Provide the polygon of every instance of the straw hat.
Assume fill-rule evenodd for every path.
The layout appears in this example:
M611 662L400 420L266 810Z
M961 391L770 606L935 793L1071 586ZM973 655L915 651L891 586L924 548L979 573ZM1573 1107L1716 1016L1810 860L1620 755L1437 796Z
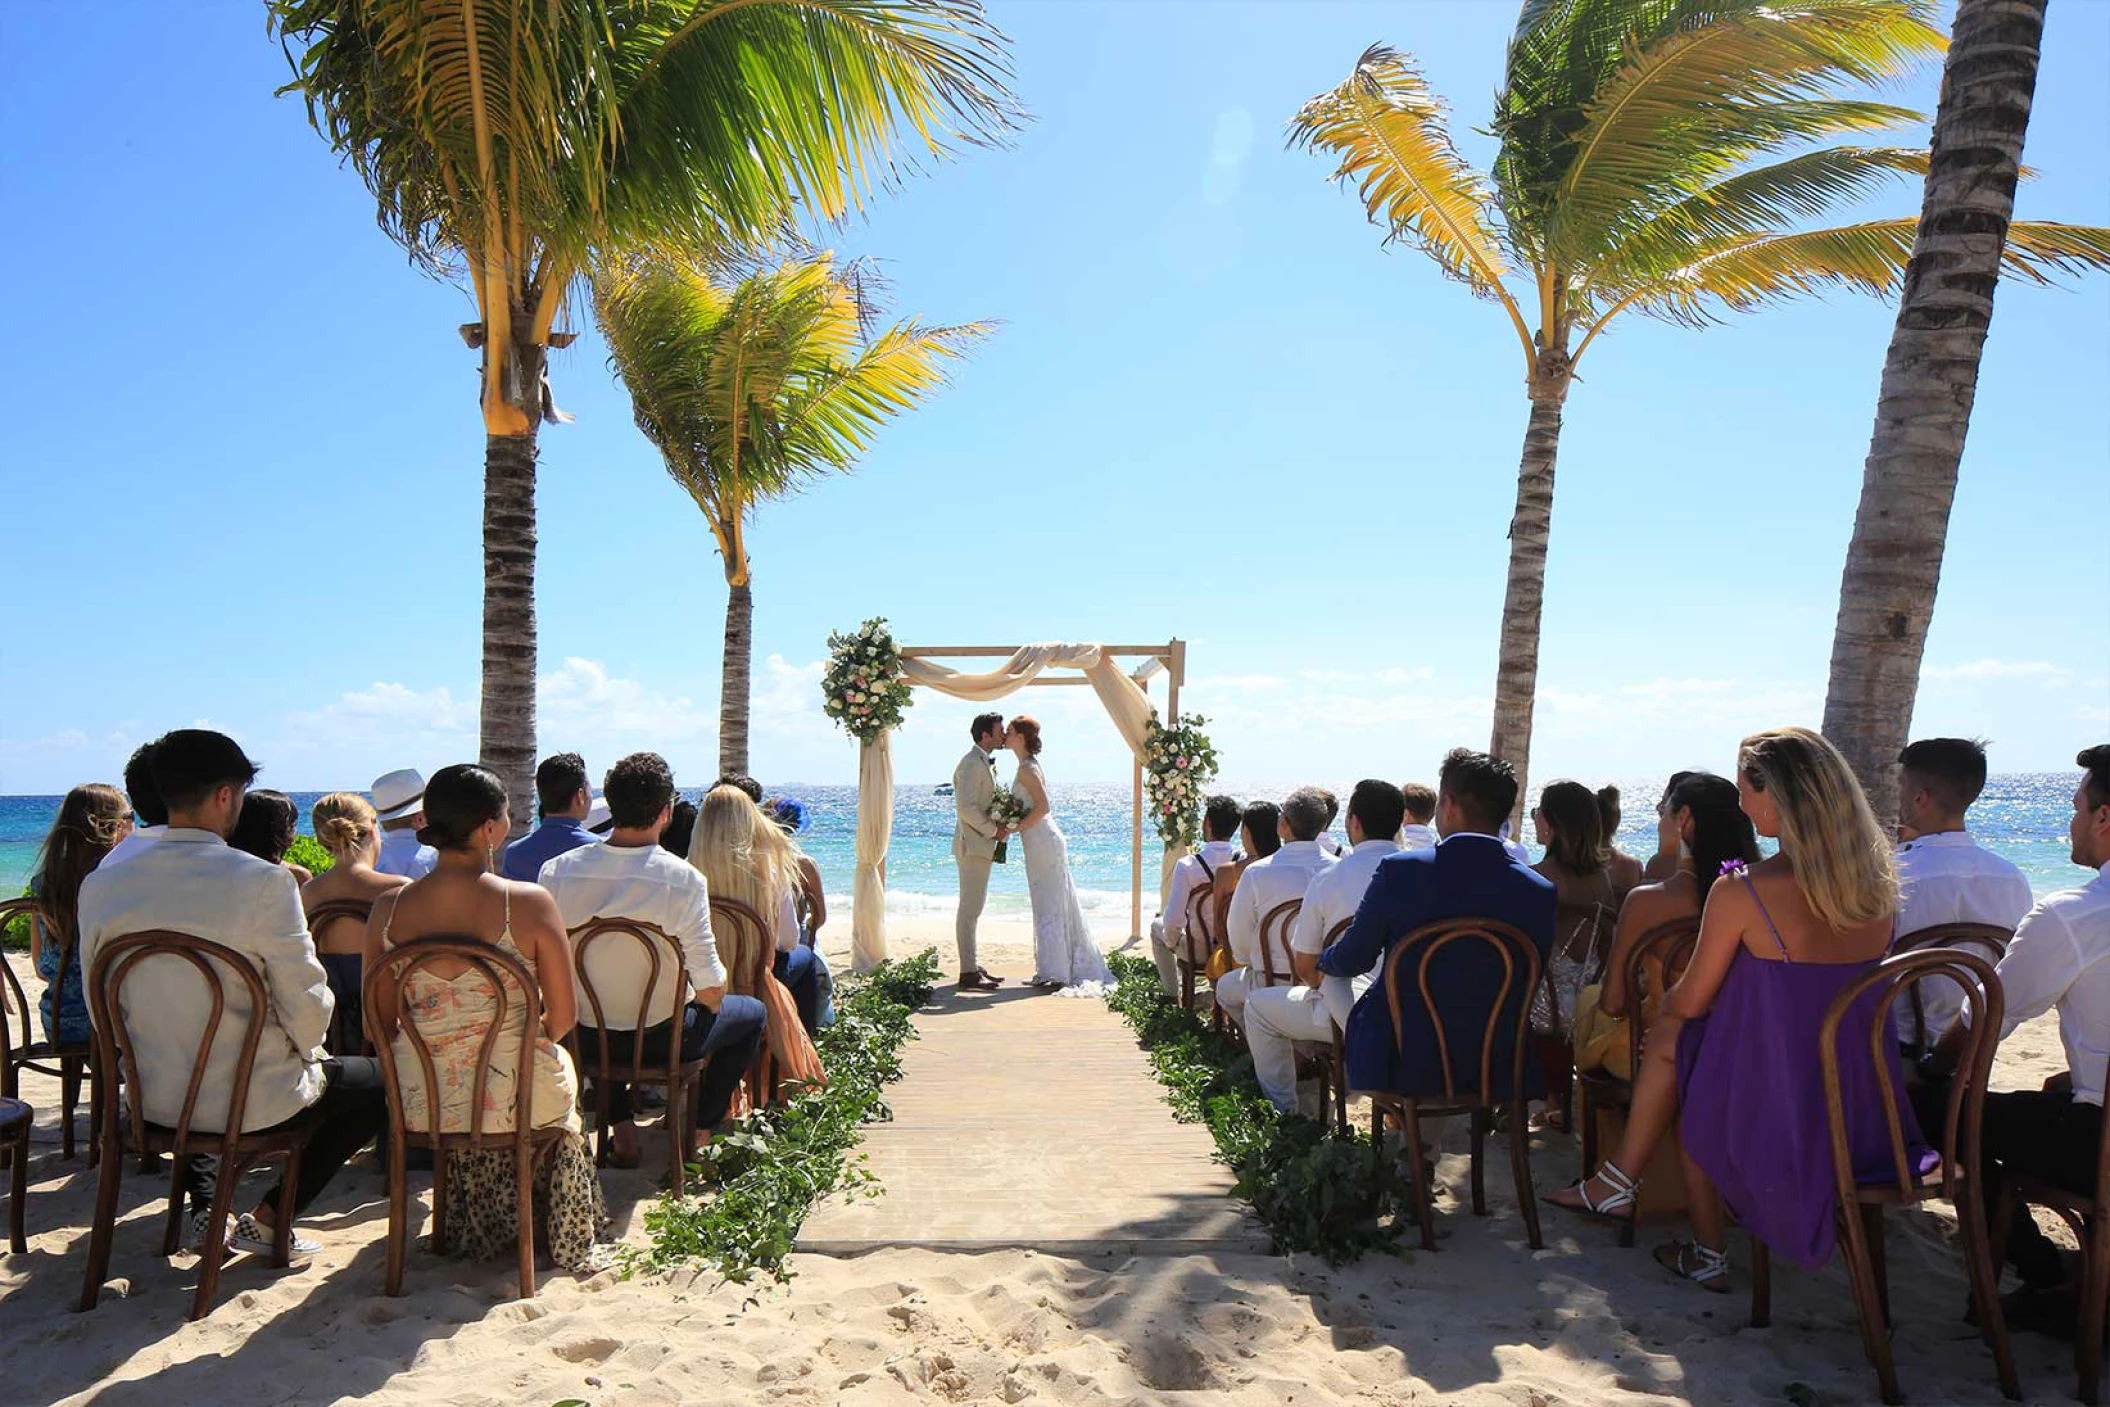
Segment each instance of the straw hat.
M376 779L371 788L372 800L379 818L384 821L400 819L411 815L420 809L426 788L426 780L417 769L409 768L390 772Z

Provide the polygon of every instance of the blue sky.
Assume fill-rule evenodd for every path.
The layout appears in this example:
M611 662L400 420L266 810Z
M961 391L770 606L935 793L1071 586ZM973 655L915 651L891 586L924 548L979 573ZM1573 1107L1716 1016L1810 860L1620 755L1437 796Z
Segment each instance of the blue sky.
M1283 149L1286 120L1379 39L1415 52L1475 159L1515 6L1493 0L1413 4L995 3L1033 120L1011 147L935 164L834 241L885 261L899 313L1004 324L931 406L889 428L858 474L766 510L751 536L756 576L755 770L774 781L849 781L855 752L819 715L816 681L827 632L886 614L910 643L1189 639L1189 706L1209 714L1228 772L1249 777L1421 774L1452 743L1484 743L1523 403L1515 341L1502 318L1406 250L1388 251L1316 158ZM11 531L0 583L13 607L0 630L0 792L43 792L114 774L137 740L202 719L240 736L282 788L361 785L383 768L473 756L479 643L481 431L464 293L416 274L373 224L371 200L308 127L254 3L0 9L0 242L12 279L0 454ZM1836 595L1892 312L1845 296L1694 332L1631 320L1593 348L1567 411L1549 577L1534 774L1625 775L1728 762L1734 739L1757 727L1819 718ZM2058 290L2001 290L1959 493L1916 729L1989 735L1999 770L2056 768L2108 732L2110 432L2100 412L2110 373L2110 279ZM540 606L543 748L579 747L597 771L622 751L655 746L690 783L713 774L723 582L705 525L637 432L591 334L555 360L557 399L579 419L542 437ZM2021 214L2110 224L2110 4L2052 6ZM1022 695L1049 727L1051 769L1082 781L1126 775L1118 741L1084 689ZM896 756L904 780L946 775L971 708L933 698L914 711ZM1929 69L1903 98L1931 112L1939 75ZM1909 182L1871 208L1915 210Z

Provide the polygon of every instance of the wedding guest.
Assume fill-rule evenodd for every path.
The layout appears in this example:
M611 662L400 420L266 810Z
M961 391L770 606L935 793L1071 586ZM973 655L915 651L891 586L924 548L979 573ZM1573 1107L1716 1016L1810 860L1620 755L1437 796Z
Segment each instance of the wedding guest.
M1443 839L1433 849L1409 851L1380 860L1349 931L1318 956L1317 971L1340 979L1374 978L1349 1015L1344 1040L1350 1088L1425 1097L1441 1094L1445 1086L1444 1049L1422 1001L1404 1002L1402 1036L1396 1040L1385 985L1374 980L1391 945L1429 923L1452 918L1483 918L1506 923L1522 931L1544 957L1552 945L1556 900L1553 884L1511 856L1497 832L1516 804L1518 784L1510 763L1459 747L1445 757L1439 770L1436 826ZM1476 1086L1487 1013L1502 977L1485 945L1453 946L1430 961L1429 975L1444 1039L1454 1056L1450 1072L1462 1089ZM1526 1089L1512 1091L1513 1050L1498 1040L1492 1054L1490 1098L1543 1098L1544 1075L1537 1063L1526 1061ZM1526 1009L1532 994L1516 983L1509 997L1512 1012Z
M1275 803L1262 801L1249 804L1241 815L1239 829L1240 853L1233 863L1217 871L1221 877L1212 890L1210 901L1214 907L1213 926L1218 936L1225 933L1229 909L1244 871L1259 860L1272 856L1281 847L1280 809Z
M727 978L711 923L708 885L699 870L663 847L664 833L675 807L672 771L658 754L638 753L621 759L604 777L604 790L615 824L606 843L573 848L547 862L538 876L572 931L596 917L623 918L654 925L681 945L690 990L654 989L646 1006L642 1056L647 1065L664 1065L678 1016L680 1059L709 1061L696 1085L691 1133L704 1142L726 1118L734 1095L762 1042L765 1018L760 1001L727 992ZM610 1056L625 1061L633 1047L634 1022L651 970L644 954L631 939L600 939L585 951L584 964L601 1004L601 1026L580 1025L579 1048L598 1058L602 1029L608 1031ZM630 1085L613 1081L609 1090L613 1165L633 1169L640 1160ZM595 1019L591 1005L581 1005L582 1023Z
M672 804L669 821L660 839L661 847L685 860L691 847L698 810L696 804L685 799L678 799Z
M227 842L234 848L290 870L299 884L305 884L314 877L305 867L287 862L285 857L298 833L298 811L291 799L282 792L257 788L247 793L235 828Z
M382 897L368 922L366 963L383 963L390 951L425 937L470 938L520 962L535 985L529 992L506 991L501 1032L490 1042L491 1027L500 1017L500 995L476 970L456 958L418 968L399 985L386 965L373 979L377 1007L367 1014L375 1040L391 1042L405 1128L417 1133L471 1131L478 1084L484 1093L480 1127L487 1133L513 1130L519 1080L529 1081L531 1127L565 1132L536 1152L536 1213L557 1266L588 1274L604 1264L596 1245L606 1216L596 1171L583 1139L575 1068L562 1042L576 1024L576 1001L570 944L556 903L544 889L495 874L492 862L511 826L505 786L494 773L474 764L454 764L438 770L425 790L419 842L437 852L432 872ZM517 1247L516 1207L499 1190L515 1187L516 1163L511 1148L451 1153L445 1217L454 1253L473 1259L497 1259ZM431 1055L438 1092L436 1112L418 1051L420 1041ZM406 1010L417 1038L398 1024Z
M1683 780L1698 774L1690 771L1673 772L1666 785L1656 808L1658 840L1657 850L1643 866L1643 881L1650 883L1667 880L1680 869L1681 863L1678 834L1669 809L1671 795Z
M415 879L431 873L437 862L436 850L417 841L417 831L426 823L421 804L427 787L424 777L416 768L395 770L376 779L371 788L372 801L382 826L382 843L375 867L381 872Z
M98 868L108 870L151 846L166 832L168 819L167 811L154 787L152 772L152 742L137 748L127 762L124 772L124 788L134 814L134 822L128 833L103 859Z
M764 811L791 842L799 876L795 905L802 946L813 955L814 1016L813 1032L833 1025L835 1018L833 999L835 985L832 972L818 944L818 932L828 917L823 878L815 860L797 845L796 836L806 823L806 807L795 799L782 797L772 800Z
M1402 849L1409 850L1434 848L1440 838L1433 824L1437 801L1436 791L1425 783L1409 782L1401 788L1406 814L1400 837Z
M575 848L596 842L587 824L594 803L584 759L577 753L558 753L542 760L534 773L541 819L538 828L505 846L503 872L506 879L533 883L547 862Z
M2084 749L2075 759L2084 772L2073 794L2069 838L2072 863L2098 872L2088 883L2047 896L2026 913L1997 969L2005 1002L2000 1038L2055 1008L2068 1067L2038 1090L1988 1093L1983 1110L1981 1204L1992 1214L2004 1179L2017 1174L2036 1176L2083 1196L2095 1191L2110 1035L2110 743ZM2027 1206L2018 1206L2007 1237L2006 1258L2021 1274L2025 1292L2002 1302L2013 1324L2071 1333L2077 1290L2067 1260L2037 1226ZM1943 1108L1968 1024L1968 1008L1921 1067L1926 1082L1913 1098L1923 1120L1932 1120Z
M751 776L739 773L728 773L721 776L714 784L714 788L720 786L730 786L743 793L758 806L762 803L764 794L761 784Z
M168 810L168 829L158 842L114 870L98 869L82 882L78 909L84 970L91 971L102 944L123 935L158 929L198 935L240 952L256 966L268 993L263 1032L248 1079L244 1131L269 1129L305 1112L312 1121L297 1172L295 1213L310 1205L354 1152L376 1137L385 1122L385 1099L376 1061L354 1057L318 1057L334 1009L326 973L314 953L292 874L226 845L256 768L233 739L207 729L171 731L153 744L152 769L156 792ZM179 1122L200 1040L212 1013L209 991L186 963L144 963L127 982L121 1016L137 1058L144 1116L169 1127ZM237 1060L237 1042L222 1036L209 1053L191 1126L194 1133L219 1132L226 1122ZM229 1249L259 1255L271 1255L279 1189L274 1185L252 1210L235 1216L228 1230ZM192 1212L190 1244L202 1242L219 1171L215 1157L191 1157L181 1175ZM248 1021L246 987L229 985L225 1021ZM312 1256L317 1245L295 1234L294 1255Z
M40 850L28 889L36 904L31 925L31 962L46 985L40 1000L40 1019L47 1042L78 1046L91 1041L79 946L78 903L82 882L100 866L133 829L134 815L124 793L104 783L77 785L66 796Z
M1576 999L1599 954L1600 940L1609 942L1619 909L1620 893L1613 878L1598 798L1578 782L1558 781L1544 788L1531 817L1544 857L1532 868L1554 884L1558 901L1555 944L1547 961L1547 977L1533 997L1532 1023L1551 1092L1542 1125L1562 1129L1573 1068L1573 1054L1569 1040Z
M1317 841L1321 849L1330 857L1338 858L1344 853L1341 843L1331 832L1340 811L1340 802L1337 796L1329 790L1318 789L1326 807L1326 820Z
M353 901L369 905L411 882L404 876L381 873L376 867L380 844L379 820L371 804L356 792L334 792L322 796L311 809L311 823L316 839L333 858L332 868L301 886L303 912L311 915L326 902ZM363 984L366 924L348 915L331 920L312 932L318 958L327 973L342 1028L363 1033Z
M1988 771L1984 745L1972 739L1933 738L1912 742L1900 754L1897 866L1903 895L1894 926L1897 941L1937 925L1960 923L1989 924L2012 932L2034 904L2031 887L2018 867L1978 845L1967 829L1966 813L1982 791ZM1900 1006L1901 1036L1915 1053L1941 1037L1964 1004L1960 988L1948 978L1935 977L1918 984L1923 1029L1912 1029L1913 1012ZM1997 955L1981 947L1972 949L1991 959Z
M1206 798L1203 809L1202 844L1198 852L1182 857L1174 867L1165 910L1153 926L1151 937L1152 955L1167 995L1177 995L1181 989L1177 959L1186 952L1186 927L1191 896L1202 882L1214 883L1215 877L1238 857L1234 841L1243 817L1238 803L1230 797L1217 795Z
M1595 798L1600 814L1602 839L1607 855L1607 866L1612 876L1617 893L1621 897L1644 881L1642 861L1617 848L1617 833L1623 818L1621 807L1621 794L1618 786L1606 785L1597 790Z
M1709 891L1731 862L1755 866L1761 857L1750 818L1743 812L1735 783L1705 772L1682 772L1665 800L1668 828L1675 837L1674 848L1692 857L1668 879L1635 888L1623 901L1601 983L1585 987L1577 1001L1574 1029L1574 1061L1577 1071L1604 1070L1624 1080L1631 1080L1629 1026L1632 995L1627 988L1627 969L1634 946L1643 935L1677 920L1699 920ZM1659 1015L1665 989L1661 962L1650 963L1640 1019L1646 1031Z
M758 940L773 947L773 953L751 951L758 938L741 926L716 933L731 992L759 999L767 1014L766 1040L785 1079L811 1084L823 1083L826 1076L810 1037L817 1010L813 950L800 946L795 908L798 875L793 845L742 789L730 784L715 787L703 798L689 860L705 879L712 895L742 903L771 929Z
M1888 949L1899 894L1891 850L1852 771L1831 744L1807 729L1786 727L1745 738L1737 754L1740 802L1759 835L1779 838L1779 854L1748 867L1737 865L1708 892L1697 949L1646 1038L1621 1147L1589 1177L1548 1200L1615 1223L1632 1219L1637 1183L1630 1170L1645 1168L1674 1121L1679 1123L1692 1242L1665 1242L1655 1257L1672 1272L1718 1293L1729 1290L1724 1208L1774 1253L1812 1270L1829 1263L1834 1249L1836 1192L1820 1058L1820 1032L1834 997L1881 962ZM1894 1030L1874 1031L1877 993L1872 989L1847 1010L1837 1036L1839 1049L1864 1056L1840 1062L1841 1095L1854 1170L1863 1183L1895 1176L1888 1118L1895 1112L1910 1151L1923 1169L1933 1165L1903 1090ZM1887 1063L1896 1106L1888 1111L1868 1059L1873 1037Z
M1278 825L1282 843L1277 851L1245 865L1226 915L1225 940L1237 967L1214 983L1215 1001L1233 1021L1239 1021L1247 995L1265 983L1265 975L1253 970L1263 965L1261 925L1268 914L1282 903L1301 901L1314 876L1336 862L1316 842L1327 818L1324 794L1315 787L1301 787L1291 793L1282 804ZM1287 940L1288 930L1283 928L1280 936Z
M1350 978L1322 977L1317 962L1335 925L1354 918L1380 862L1402 849L1395 838L1403 823L1406 805L1399 789L1385 781L1365 780L1357 784L1349 800L1347 826L1350 853L1313 874L1291 935L1291 955L1296 985L1252 989L1244 1002L1243 1023L1260 1088L1278 1110L1287 1113L1297 1110L1295 1041L1331 1044L1336 1029L1345 1031L1353 1006L1377 979L1377 969Z

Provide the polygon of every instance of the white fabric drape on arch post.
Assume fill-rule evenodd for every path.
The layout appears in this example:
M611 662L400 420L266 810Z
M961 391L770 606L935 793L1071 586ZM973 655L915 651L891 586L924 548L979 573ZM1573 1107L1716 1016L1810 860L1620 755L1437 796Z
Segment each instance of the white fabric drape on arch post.
M1142 687L1095 644L1047 643L1023 646L994 671L971 675L920 659L904 658L900 664L908 682L966 701L990 702L1017 692L1049 668L1075 668L1085 676L1135 758L1142 758L1153 708ZM854 970L864 972L886 957L884 865L890 843L894 797L889 731L861 744L852 917ZM1161 876L1161 902L1165 883L1180 853L1168 848Z

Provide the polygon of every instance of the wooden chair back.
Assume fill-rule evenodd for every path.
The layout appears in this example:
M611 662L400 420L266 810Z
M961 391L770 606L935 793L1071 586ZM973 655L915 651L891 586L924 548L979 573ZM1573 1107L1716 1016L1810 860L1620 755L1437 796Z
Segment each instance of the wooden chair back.
M1996 967L2012 940L2013 930L1996 925L1972 923L1951 923L1915 931L1901 939L1892 950L1893 957L1940 947L1977 951ZM1913 982L1907 993L1911 1022L1910 1031L1901 1020L1898 1031L1901 1044L1916 1052L1924 1052L1941 1033L1927 1033L1922 978Z
M1214 876L1200 880L1187 894L1183 916L1183 950L1180 959L1192 967L1202 967L1217 944L1213 921L1215 906L1212 899L1215 883Z
M1898 1059L1891 1016L1897 1000L1918 983L1936 974L1959 982L1970 1020L1948 1097L1940 1139L1943 1195L1955 1201L1958 1170L1976 1168L1986 1087L2004 1013L2004 997L1992 964L1976 953L1938 946L1887 958L1839 992L1829 1006L1820 1034L1820 1057L1834 1170L1842 1208L1856 1205L1861 1185L1855 1174L1840 1075L1842 1058L1866 1058L1872 1063L1885 1116L1898 1198L1913 1202L1922 1196L1922 1179L1910 1156L1898 1107L1900 1091L1889 1073ZM1839 1029L1852 1006L1872 989L1879 993L1865 1051L1841 1053Z
M0 961L0 1026L4 1026L10 1016L18 1025L16 1033L9 1033L9 1048L0 1057L0 1070L6 1070L10 1082L2 1092L13 1094L16 1068L31 1058L30 1051L41 1042L36 1006L29 998L11 964ZM0 930L23 918L34 925L42 922L37 900L24 897L0 902ZM70 934L63 937L59 971L63 974L70 963L77 935Z
M1386 956L1384 979L1396 1049L1405 1047L1405 1017L1409 976L1434 1036L1443 1073L1445 1103L1491 1100L1493 1059L1506 1028L1510 1039L1512 1062L1511 1097L1521 1099L1530 1043L1530 994L1540 985L1542 964L1536 944L1516 927L1486 918L1455 918L1425 925L1395 942ZM1500 965L1501 976L1481 1025L1475 1088L1460 1090L1447 1032L1431 980L1432 963L1441 953L1460 944L1487 948Z
M1259 968L1263 986L1292 985L1295 981L1291 944L1293 928L1304 902L1299 898L1278 904L1271 908L1262 919L1259 932Z
M494 945L470 935L434 934L390 947L365 972L363 993L367 1030L382 1066L392 1135L400 1149L406 1136L424 1145L452 1149L510 1147L524 1160L529 1142L541 1002L536 978L523 962ZM416 1018L410 995L410 979L428 968L457 962L468 969L451 979L457 983L472 973L493 993L493 1012L478 1048L470 1094L470 1126L467 1132L446 1133L442 1091L431 1046ZM494 1061L518 1003L524 1007L526 1019L511 1041L514 1094L513 1128L486 1132L484 1125L486 1095ZM393 1034L405 1035L423 1083L429 1129L407 1128L397 1054ZM383 1022L383 987L392 985L394 999Z
M775 942L772 927L755 909L741 901L713 895L710 899L712 921L722 952L729 949L742 955L746 970L731 971L732 964L728 964L733 992L759 997L762 981L771 973L775 956ZM726 942L728 934L734 941Z
M1630 1077L1640 1071L1641 1048L1648 1024L1643 1015L1650 963L1653 958L1665 993L1679 979L1695 952L1700 930L1698 915L1667 921L1644 932L1635 942L1626 963L1628 1069Z
M371 913L372 901L347 898L325 901L306 914L307 930L320 953L322 936L334 923L355 922L364 927ZM351 1019L352 1011L341 1001L333 1011L325 1048L337 1055L362 1054L364 1046L363 1021L356 1028Z
M678 941L654 924L622 918L595 917L571 931L576 980L590 1023L598 1037L591 1068L607 1077L634 1084L650 1076L670 1080L680 1063L680 1016L689 985L685 957ZM605 998L589 973L588 956L598 944L605 954L631 946L644 951L649 978L636 994L634 1005L618 1005L612 995ZM665 1069L644 1070L643 1045L655 994L668 990L662 982L670 979L676 1034L669 1041ZM628 1019L631 1038L627 1074L616 1067L611 1042L610 1015Z
M174 1134L174 1151L178 1161L186 1155L210 1056L229 1014L228 994L231 986L247 995L248 1008L235 1035L237 1055L221 1129L219 1133L220 1156L232 1166L240 1139L254 1063L269 1006L263 979L243 954L211 940L170 930L148 930L119 936L100 945L86 988L100 1071L118 1071L135 1139L143 1139L148 1126L144 1111L144 1086L131 1033L122 1020L124 987L149 960L188 964L205 985L211 1004L191 1064ZM106 1155L118 1154L117 1100L105 1099L99 1136L107 1140Z

